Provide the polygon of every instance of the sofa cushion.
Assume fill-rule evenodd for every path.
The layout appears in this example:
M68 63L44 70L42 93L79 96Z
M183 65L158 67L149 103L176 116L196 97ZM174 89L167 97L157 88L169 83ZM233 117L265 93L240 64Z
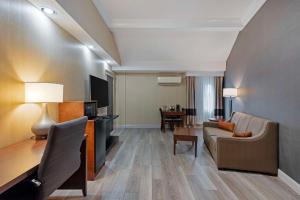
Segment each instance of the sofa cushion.
M215 135L211 136L210 137L209 149L211 153L214 160L218 159L217 158L217 144L216 139L217 141L217 136L213 136Z
M250 121L253 117L253 116L247 114L241 113L235 113L233 116L232 120L235 120L232 122L236 124L235 127L234 132L244 132L246 131ZM239 120L236 122L234 121ZM238 115L238 117L235 116Z
M218 137L232 137L232 135L233 133L228 131L217 128L209 127L204 127L204 132L203 134L205 142L208 148L211 153L213 158L216 160L217 156L217 142L216 142Z
M220 122L222 121L218 122L218 128L220 128L227 131L233 132L235 125L234 123L228 122Z
M268 122L268 120L257 117L252 117L250 121L249 122L247 129L247 131L251 131L253 135L257 135L262 132L265 128Z
M229 131L224 130L217 128L209 127L205 127L204 130L206 133L207 134L210 136L225 137L232 137L233 133Z
M238 124L238 122L240 118L242 113L237 112L235 113L234 113L230 120L230 122L237 124Z

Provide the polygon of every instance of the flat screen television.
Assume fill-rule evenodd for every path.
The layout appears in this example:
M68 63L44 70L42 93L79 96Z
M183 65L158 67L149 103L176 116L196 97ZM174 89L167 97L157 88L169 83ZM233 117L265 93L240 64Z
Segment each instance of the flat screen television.
M91 100L93 101L97 101L97 107L99 108L108 106L108 83L107 81L97 77L90 75L90 82Z

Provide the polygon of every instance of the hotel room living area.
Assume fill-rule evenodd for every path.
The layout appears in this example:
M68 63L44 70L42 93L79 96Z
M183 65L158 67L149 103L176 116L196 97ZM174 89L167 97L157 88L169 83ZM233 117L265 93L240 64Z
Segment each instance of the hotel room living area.
M300 199L299 146L299 95L297 91L300 71L299 64L300 3L295 0L253 0L220 2L203 0L182 2L158 1L143 1L139 2L110 0L0 0L0 200L13 199L61 200L66 199L222 199Z

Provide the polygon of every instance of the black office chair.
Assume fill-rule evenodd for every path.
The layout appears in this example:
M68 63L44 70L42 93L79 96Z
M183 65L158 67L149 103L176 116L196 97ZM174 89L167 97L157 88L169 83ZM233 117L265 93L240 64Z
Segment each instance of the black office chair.
M84 117L52 126L49 131L48 140L43 156L36 175L30 179L22 182L0 196L0 200L44 200L48 197L75 173L80 168L80 148L83 140L87 121L87 117Z

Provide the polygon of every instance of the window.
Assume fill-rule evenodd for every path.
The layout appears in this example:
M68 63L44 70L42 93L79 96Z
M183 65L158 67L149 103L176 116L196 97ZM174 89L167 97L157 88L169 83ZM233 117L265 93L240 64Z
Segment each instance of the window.
M208 120L208 118L214 117L215 103L215 93L216 95L215 88L215 81L214 77L206 77L202 76L196 78L195 89L195 97L197 113L196 120L197 120L197 124L202 124L203 122Z

